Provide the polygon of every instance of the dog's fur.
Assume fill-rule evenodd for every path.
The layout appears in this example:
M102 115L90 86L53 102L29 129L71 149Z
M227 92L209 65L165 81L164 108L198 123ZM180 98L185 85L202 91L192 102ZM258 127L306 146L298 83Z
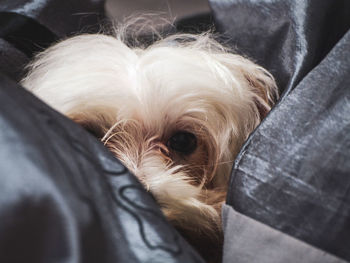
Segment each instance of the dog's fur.
M24 86L50 105L93 133L133 172L146 188L155 196L167 218L193 243L198 247L207 258L215 258L211 252L219 247L222 240L220 212L225 196L232 163L242 144L270 109L277 95L277 89L273 77L266 70L243 57L229 52L207 34L197 35L174 35L163 39L145 48L129 48L120 38L99 34L76 36L63 41L40 53L29 67L29 74L21 81ZM196 143L193 152L184 154L171 148L168 143L174 135L184 131L195 135Z

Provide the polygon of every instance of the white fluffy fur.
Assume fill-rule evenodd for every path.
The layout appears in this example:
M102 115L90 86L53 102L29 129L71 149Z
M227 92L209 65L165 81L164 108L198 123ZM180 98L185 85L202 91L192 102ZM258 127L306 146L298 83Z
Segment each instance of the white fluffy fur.
M161 40L146 48L130 48L117 37L96 34L77 36L60 42L39 55L30 66L29 74L21 83L28 89L57 110L83 125L99 126L103 131L102 142L137 176L147 189L151 191L160 204L164 212L173 223L186 231L204 233L213 236L220 230L220 207L225 198L225 193L232 163L243 142L264 116L260 113L269 111L277 92L273 78L267 71L241 56L230 53L208 35L176 35ZM167 148L167 139L178 130L185 130L194 133L199 141L198 149L190 157L182 157ZM193 172L200 174L200 182L194 182Z

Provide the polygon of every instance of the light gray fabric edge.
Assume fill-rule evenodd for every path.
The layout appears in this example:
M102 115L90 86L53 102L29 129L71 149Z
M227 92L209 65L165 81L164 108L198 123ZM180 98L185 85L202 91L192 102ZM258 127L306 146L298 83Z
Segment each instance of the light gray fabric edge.
M281 232L255 220L237 212L230 206L224 205L222 210L224 235L224 248L223 263L275 263L287 263L291 262L306 263L344 263L348 262L321 250L306 243Z

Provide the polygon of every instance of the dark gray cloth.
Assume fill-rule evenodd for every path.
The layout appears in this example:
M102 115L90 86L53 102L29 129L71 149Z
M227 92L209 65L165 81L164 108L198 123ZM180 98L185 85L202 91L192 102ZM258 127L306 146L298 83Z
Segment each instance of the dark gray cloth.
M50 30L60 38L92 28L100 27L98 24L103 17L104 11L104 0L76 0L72 1L42 0L2 0L0 6L0 12L8 12L22 15L35 20L40 24L44 26Z
M338 0L310 1L299 0L289 1L260 1L246 0L216 1L212 0L212 5L219 28L224 31L230 39L230 43L268 68L277 78L280 88L284 93L279 103L246 142L234 164L227 201L238 212L270 226L320 249L350 261L350 30L350 2Z
M219 32L226 35L227 44L232 47L238 52L249 57L269 70L277 80L279 90L287 95L327 54L350 28L350 0L324 0L320 1L308 0L258 0L209 0Z
M223 218L223 225L225 234L225 238L223 262L228 263L234 262L235 263L295 263L343 263L347 262L323 251L285 234L257 221L241 214L234 210L231 206L225 205L222 212Z
M23 69L25 66L29 61L29 59L25 54L3 39L0 38L0 72L6 75L15 80L20 80L21 77L23 73Z

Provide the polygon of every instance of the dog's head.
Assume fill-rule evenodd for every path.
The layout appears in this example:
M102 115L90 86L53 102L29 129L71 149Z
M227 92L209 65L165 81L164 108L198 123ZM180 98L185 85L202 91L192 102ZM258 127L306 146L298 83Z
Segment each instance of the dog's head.
M129 48L119 40L110 36L100 35L82 35L60 42L39 55L30 68L28 76L21 83L50 105L84 127L102 141L139 179L143 184L157 199L167 217L176 224L186 229L215 229L218 225L220 204L224 201L226 186L234 157L247 137L270 109L276 94L276 86L272 76L265 70L245 58L228 52L219 44L208 36L178 35L166 38L146 48Z

